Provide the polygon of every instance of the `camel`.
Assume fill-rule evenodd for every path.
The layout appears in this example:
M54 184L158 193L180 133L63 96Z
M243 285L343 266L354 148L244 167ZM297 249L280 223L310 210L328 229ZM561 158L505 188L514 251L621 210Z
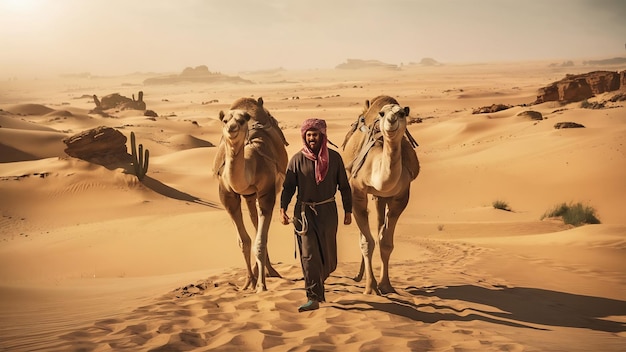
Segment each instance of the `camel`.
M342 157L345 161L353 196L353 214L360 232L360 246L362 253L361 270L354 280L361 281L364 271L366 276L364 294L383 294L396 292L389 279L389 260L394 247L394 234L397 223L409 200L411 182L419 175L420 167L414 148L417 144L407 129L407 118L409 114L409 107L402 108L394 98L387 96L378 96L370 102L366 101L364 112L352 126L344 140ZM368 194L373 195L377 217L380 252L382 264L379 284L377 284L372 267L372 258L375 247L375 241L370 230L368 214Z
M263 99L240 98L233 103L227 113L220 111L219 118L223 123L222 136L214 162L214 173L219 177L219 192L220 200L234 223L238 236L238 242L244 256L247 272L247 279L244 290L255 286L257 293L267 290L265 276L280 276L271 265L267 249L268 233L274 207L285 176L288 160L286 148L287 142L276 120L263 105ZM245 199L256 234L253 247L243 222L241 196ZM251 249L254 254L256 261L254 270L251 267Z

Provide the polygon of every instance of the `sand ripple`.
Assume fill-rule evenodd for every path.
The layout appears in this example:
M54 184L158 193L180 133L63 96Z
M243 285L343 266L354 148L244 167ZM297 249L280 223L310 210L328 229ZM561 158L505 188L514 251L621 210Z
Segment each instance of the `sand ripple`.
M486 249L467 243L424 240L419 242L427 255L419 260L398 261L394 266L396 293L383 296L363 295L363 284L350 279L359 267L357 263L343 263L327 282L328 300L318 311L298 313L297 306L304 301L300 268L296 265L276 265L285 278L268 280L268 291L260 294L239 290L245 273L240 268L181 287L154 299L150 304L137 308L125 316L103 320L62 336L62 348L96 351L112 348L118 350L162 351L200 350L291 351L512 351L541 350L541 339L554 330L585 328L600 332L609 332L601 346L614 346L623 340L624 324L600 319L608 312L626 314L626 306L620 301L512 286L501 279L486 275L470 265ZM525 334L524 344L517 341L519 334ZM581 304L589 307L583 311L577 307Z

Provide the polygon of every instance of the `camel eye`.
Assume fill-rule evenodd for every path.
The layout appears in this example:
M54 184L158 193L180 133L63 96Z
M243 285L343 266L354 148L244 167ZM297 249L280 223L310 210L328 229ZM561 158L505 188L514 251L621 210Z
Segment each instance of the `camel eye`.
M250 120L251 116L247 113L241 113L243 114L238 114L234 117L237 123L241 126L245 125Z

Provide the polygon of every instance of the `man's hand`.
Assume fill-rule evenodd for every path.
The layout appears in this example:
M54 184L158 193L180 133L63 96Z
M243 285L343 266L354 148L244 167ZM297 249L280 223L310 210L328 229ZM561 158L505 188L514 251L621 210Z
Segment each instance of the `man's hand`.
M344 225L350 225L352 221L352 213L348 212L345 213L344 221Z
M280 209L281 223L284 225L288 225L289 223L290 218L289 217L286 213L286 210L282 208Z

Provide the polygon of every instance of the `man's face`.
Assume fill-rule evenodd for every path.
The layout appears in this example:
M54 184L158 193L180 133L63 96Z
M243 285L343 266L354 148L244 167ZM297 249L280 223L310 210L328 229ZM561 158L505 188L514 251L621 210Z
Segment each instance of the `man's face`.
M316 154L318 153L321 147L321 134L319 130L315 129L310 129L305 132L305 140L308 147Z

